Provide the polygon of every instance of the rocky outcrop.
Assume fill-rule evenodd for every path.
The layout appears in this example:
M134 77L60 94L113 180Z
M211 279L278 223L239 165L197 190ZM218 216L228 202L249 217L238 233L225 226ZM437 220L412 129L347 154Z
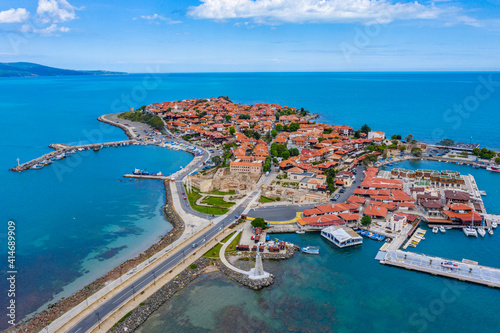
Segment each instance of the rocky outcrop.
M125 316L114 326L107 332L118 333L129 333L134 331L148 319L150 315L160 308L164 303L180 290L189 285L194 280L203 273L205 268L211 264L210 260L202 257L196 261L173 279L142 303L130 313ZM197 267L193 269L189 267Z
M249 279L248 275L236 272L230 269L224 265L221 261L217 261L216 264L220 271L224 273L228 277L236 281L241 284L254 290L259 290L263 288L271 285L274 281L274 277L271 273L268 278L258 279Z

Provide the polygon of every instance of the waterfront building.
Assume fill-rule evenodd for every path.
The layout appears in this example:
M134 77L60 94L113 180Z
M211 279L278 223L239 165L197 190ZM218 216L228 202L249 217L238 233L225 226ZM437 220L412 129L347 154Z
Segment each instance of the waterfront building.
M321 231L321 235L328 240L340 248L348 247L357 245L361 245L363 241L362 237L355 232L351 229L346 227L340 226L330 226L325 228Z

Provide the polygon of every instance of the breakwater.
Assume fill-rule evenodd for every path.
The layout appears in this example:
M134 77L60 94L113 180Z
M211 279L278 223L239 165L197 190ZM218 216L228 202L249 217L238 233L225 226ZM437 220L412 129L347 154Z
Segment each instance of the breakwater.
M48 146L56 150L24 163L10 169L11 171L20 172L30 169L30 168L43 162L58 158L58 156L74 153L77 151L81 151L91 149L98 150L103 148L124 146L129 145L134 143L136 141L130 140L126 140L122 141L118 141L105 143L99 143L73 146L64 144L52 144ZM62 156L65 158L70 156Z
M235 271L231 269L224 265L221 261L217 261L216 264L220 271L224 273L229 278L236 281L242 285L250 288L254 290L259 290L265 287L269 286L274 283L274 277L271 273L269 277L260 279L251 279L248 274L243 274Z
M175 241L182 235L185 229L185 224L173 207L172 197L169 182L164 181L165 189L166 203L163 210L167 221L171 223L174 228L157 242L152 245L145 251L133 258L126 261L103 276L83 288L69 297L59 300L53 304L49 304L47 308L39 313L10 328L7 332L36 332L41 330L52 322L71 309L77 306L112 282L118 279L155 254L162 250Z
M137 137L130 129L130 128L122 124L113 121L107 118L109 116L116 116L120 114L121 113L117 113L115 114L103 115L98 117L97 120L104 123L117 127L122 129L128 137L129 139L133 140L137 138Z
M141 325L156 311L168 300L179 291L187 286L204 272L205 268L209 266L212 262L208 258L201 257L169 282L167 283L151 296L123 318L107 332L116 333L126 333L133 332Z

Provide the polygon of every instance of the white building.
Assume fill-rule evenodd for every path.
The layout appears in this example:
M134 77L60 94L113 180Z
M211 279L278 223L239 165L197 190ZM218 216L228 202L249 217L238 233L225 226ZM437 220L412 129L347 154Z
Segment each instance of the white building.
M384 132L376 131L372 131L368 133L368 139L385 139L385 134Z
M341 248L362 244L363 240L362 237L355 232L351 229L346 227L340 226L330 226L325 228L321 231L321 235L328 240L333 243L337 246Z

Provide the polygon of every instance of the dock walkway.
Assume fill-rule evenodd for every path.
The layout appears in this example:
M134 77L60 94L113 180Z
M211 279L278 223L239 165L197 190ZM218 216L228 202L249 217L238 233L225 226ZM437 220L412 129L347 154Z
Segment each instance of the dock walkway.
M129 145L134 143L134 140L124 140L122 141L111 142L103 143L98 143L72 146L70 145L55 144L49 145L52 147L57 149L56 150L24 163L10 169L12 171L21 172L26 170L37 164L55 157L59 155L70 151L85 150L97 148L97 149L109 147L117 147L121 145ZM62 148L58 150L57 148Z
M500 269L476 264L471 261L464 259L462 262L439 257L397 250L398 251L388 251L383 259L380 263L412 270L420 271L431 274L484 285L496 288L500 288ZM447 267L442 267L441 262L449 262L457 266Z

